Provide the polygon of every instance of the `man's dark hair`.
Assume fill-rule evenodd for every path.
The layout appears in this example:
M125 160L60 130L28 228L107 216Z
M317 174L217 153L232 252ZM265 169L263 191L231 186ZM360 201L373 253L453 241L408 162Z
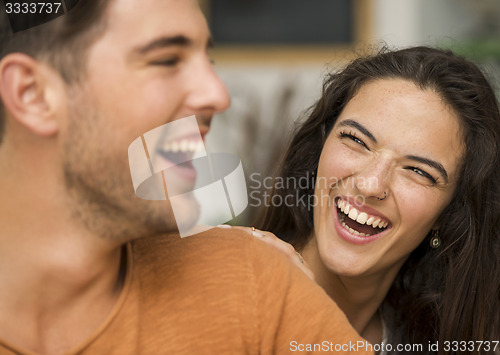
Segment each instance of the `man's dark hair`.
M99 35L103 33L105 27L104 14L110 0L81 0L67 13L49 22L15 33L7 16L4 6L0 3L0 61L8 54L17 52L23 53L46 63L59 72L66 83L70 84L78 81L85 75L86 51ZM0 97L0 143L4 134L5 126L5 111Z

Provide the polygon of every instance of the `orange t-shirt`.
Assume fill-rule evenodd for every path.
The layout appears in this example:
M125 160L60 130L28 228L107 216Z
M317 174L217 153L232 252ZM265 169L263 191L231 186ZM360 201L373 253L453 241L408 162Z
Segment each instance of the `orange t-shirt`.
M341 353L372 354L361 344L367 344L349 324L345 316L323 290L306 277L285 255L255 238L235 229L213 229L201 234L182 239L177 235L139 239L131 243L128 256L128 267L123 290L116 305L106 321L91 337L67 354L191 354L281 354L330 351ZM22 343L12 347L0 340L0 355L13 354L33 354L22 350Z

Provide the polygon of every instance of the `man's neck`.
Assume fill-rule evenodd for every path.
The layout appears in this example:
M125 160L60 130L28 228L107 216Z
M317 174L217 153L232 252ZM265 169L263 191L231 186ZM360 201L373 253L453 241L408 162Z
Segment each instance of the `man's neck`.
M0 294L0 339L34 352L56 354L68 350L87 338L106 318L115 304L122 287L122 245L93 235L81 227L68 216L63 204L57 204L57 197L49 198L41 201L25 191L21 194L15 185L7 189L8 184L3 184L2 189L2 201L0 205Z
M54 246L55 253L51 252L51 246L47 244L42 247L38 243L37 248L18 250L9 247L10 254L4 255L4 245L0 245L0 269L9 272L0 272L0 282L2 286L0 293L0 338L14 345L21 345L25 348L40 353L58 354L66 351L82 342L102 324L111 311L119 295L123 285L123 266L120 249L103 258L92 258L80 251L76 252L66 249L67 255L61 248Z

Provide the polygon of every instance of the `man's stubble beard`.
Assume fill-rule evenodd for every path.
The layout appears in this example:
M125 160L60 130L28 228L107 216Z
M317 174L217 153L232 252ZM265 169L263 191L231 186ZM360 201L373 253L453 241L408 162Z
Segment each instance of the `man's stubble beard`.
M118 147L113 144L113 128L106 119L100 115L92 102L85 102L74 100L68 108L68 124L63 156L64 179L72 218L78 221L89 231L96 236L121 243L141 237L178 231L169 201L149 201L140 199L135 195L128 166L127 151L128 146Z

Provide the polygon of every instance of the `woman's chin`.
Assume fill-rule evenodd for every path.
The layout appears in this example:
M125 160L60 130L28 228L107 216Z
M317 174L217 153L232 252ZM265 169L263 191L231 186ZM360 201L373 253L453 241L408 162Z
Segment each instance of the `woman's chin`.
M370 272L376 264L375 262L365 255L359 255L354 252L335 247L335 252L329 252L324 249L325 251L320 250L320 258L327 269L331 272L339 276L352 277L363 276Z

